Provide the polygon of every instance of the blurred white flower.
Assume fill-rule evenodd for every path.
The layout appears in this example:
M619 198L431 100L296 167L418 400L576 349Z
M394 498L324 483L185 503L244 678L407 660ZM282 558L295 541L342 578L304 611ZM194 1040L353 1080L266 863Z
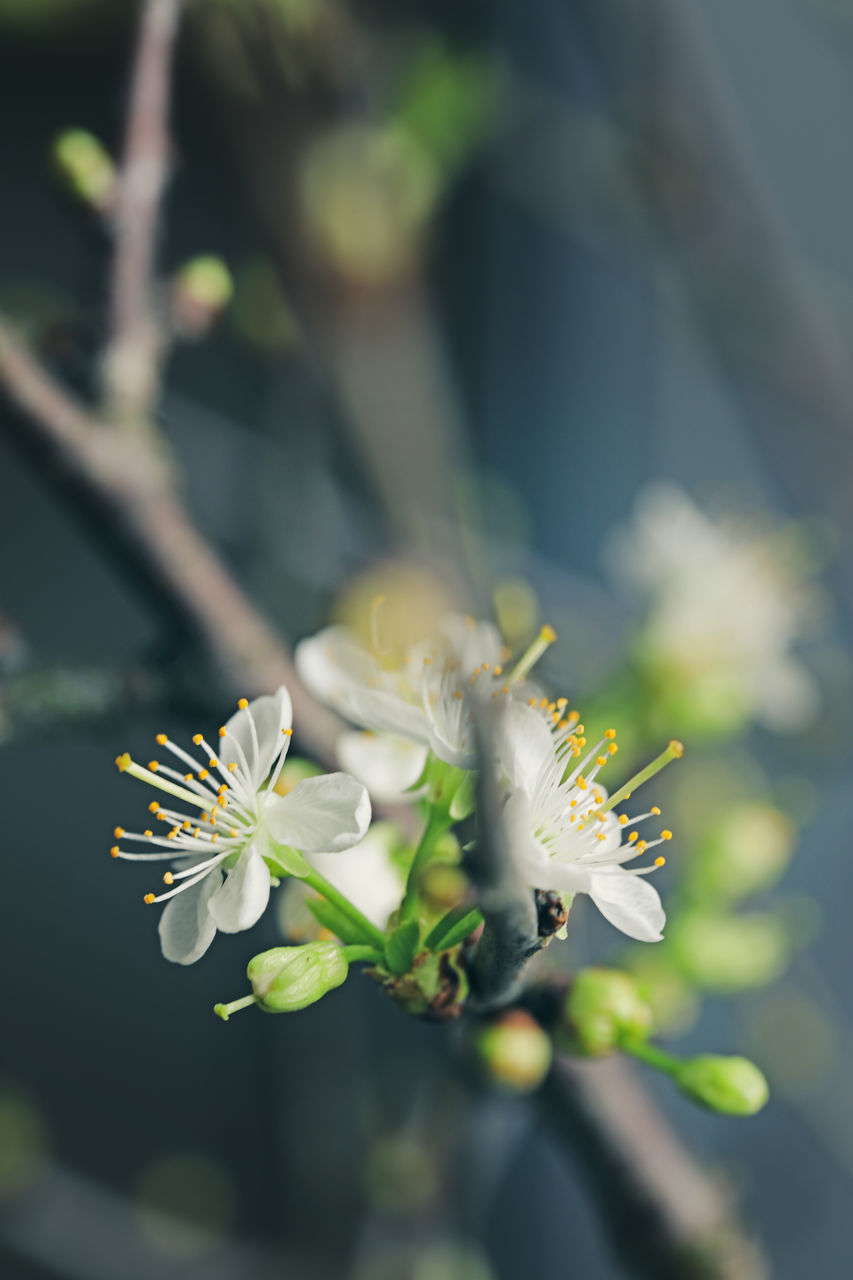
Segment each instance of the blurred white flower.
M508 791L503 815L509 843L522 876L531 888L549 889L570 895L586 892L609 922L635 940L650 942L661 940L665 916L657 891L643 878L665 862L661 857L643 867L627 868L625 864L672 837L665 828L656 839L645 841L633 829L624 843L622 833L661 812L656 806L632 819L615 811L616 804L682 750L677 742L608 800L608 794L596 778L615 750L612 729L588 752L576 712L567 712L565 700L553 703L533 699L530 704L506 703L497 724L496 755Z
M469 696L475 685L491 692L509 691L502 665L504 654L500 636L494 625L452 614L441 620L435 636L413 646L399 659L383 651L375 626L372 648L364 647L347 627L331 626L296 646L296 668L308 689L347 718L375 734L392 735L392 741L361 735L345 735L340 745L347 768L364 781L373 794L384 799L397 799L421 776L429 751L453 766L470 767L474 764L474 741Z
M205 953L217 931L237 932L250 928L266 909L272 880L265 856L275 856L275 844L288 845L305 853L346 850L363 839L371 819L371 806L365 787L345 772L306 778L284 796L274 790L290 744L292 712L289 694L283 686L273 695L240 701L238 710L220 730L217 752L197 733L192 743L204 753L201 762L160 733L156 740L182 764L183 772L152 760L145 769L125 754L116 758L119 769L199 810L193 814L166 808L153 800L148 809L167 827L159 837L150 829L137 833L115 828L116 839L158 847L159 852L134 852L116 845L110 851L118 859L146 862L177 859L176 866L162 877L170 889L160 894L145 894L146 903L169 901L158 925L164 957L181 964L193 963Z
M818 696L811 674L790 655L793 644L808 631L814 615L815 591L773 538L730 521L711 520L683 491L667 483L650 485L638 498L634 520L611 539L608 561L617 576L648 594L648 614L640 639L642 659L663 670L672 687L684 690L699 713L722 724L753 716L778 730L796 729L816 713Z
M306 855L308 860L331 884L348 898L373 924L384 930L391 914L400 904L405 886L405 877L392 858L393 850L401 837L392 823L380 822L372 825L363 840L349 849L344 858L335 853L311 853ZM292 880L279 899L279 921L286 937L301 940L316 936L318 924L305 907L305 898L313 892L302 881Z

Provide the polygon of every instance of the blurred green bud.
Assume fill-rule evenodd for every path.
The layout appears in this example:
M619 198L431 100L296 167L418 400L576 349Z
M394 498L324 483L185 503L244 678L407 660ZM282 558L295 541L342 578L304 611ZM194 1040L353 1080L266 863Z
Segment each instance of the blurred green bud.
M115 188L116 176L115 167L112 160L98 139L92 134L80 129L72 129L64 132L55 139L52 150L55 164L75 196L102 212L108 208L112 200Z
M794 852L796 831L793 823L782 811L766 803L745 803L732 808L708 833L700 847L691 876L691 882L698 894L706 899L711 896L724 901L737 901L771 886L778 880L788 865Z
M683 1093L713 1111L731 1115L753 1115L763 1108L769 1097L768 1083L762 1073L749 1059L733 1056L703 1055L682 1063L672 1072L673 1078Z
M687 981L696 987L716 992L734 992L754 989L770 984L785 970L790 958L791 946L784 924L773 914L761 912L732 914L692 911L673 921L668 936L668 947L679 971Z
M171 292L171 305L173 322L178 333L185 338L196 339L204 335L231 301L234 287L231 274L227 266L219 257L207 255L197 257L184 264L173 277Z
M459 867L443 862L436 861L426 867L420 881L420 892L423 905L433 911L443 914L464 900L468 891L468 879Z
M257 1003L268 1012L292 1012L303 1008L317 1001L329 991L341 985L347 977L348 962L339 944L327 941L316 941L305 945L294 947L277 947L255 956L248 965L247 973Z
M551 1064L552 1048L548 1035L536 1021L525 1012L516 1010L506 1014L475 1031L474 1048L479 1064L490 1081L508 1090L524 1093L533 1091L541 1084Z
M652 1027L652 1012L647 1002L642 998L636 980L626 972L595 967L583 970L575 977L564 1007L564 1026L569 1033L572 1049L590 1055L601 1055L618 1048L622 1039L644 1040Z

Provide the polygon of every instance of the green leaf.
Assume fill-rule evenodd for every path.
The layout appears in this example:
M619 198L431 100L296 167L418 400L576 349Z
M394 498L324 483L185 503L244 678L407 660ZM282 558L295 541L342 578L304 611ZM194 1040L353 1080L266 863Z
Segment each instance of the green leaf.
M400 925L391 935L387 943L386 952L388 967L393 974L400 975L407 973L411 968L419 947L420 939L420 925L416 919L411 919Z
M461 942L481 924L483 919L479 909L470 907L466 904L460 904L440 919L426 939L425 945L429 951L447 950Z
M460 821L469 816L474 811L476 803L476 774L468 771L463 778L454 795L449 808L450 817L455 821Z
M343 942L350 945L362 943L366 941L372 944L373 940L367 935L343 912L335 905L320 897L307 897L306 906L320 925L331 932Z
M272 853L268 853L265 859L273 872L300 878L305 877L310 871L310 866L303 854L292 847L271 842Z

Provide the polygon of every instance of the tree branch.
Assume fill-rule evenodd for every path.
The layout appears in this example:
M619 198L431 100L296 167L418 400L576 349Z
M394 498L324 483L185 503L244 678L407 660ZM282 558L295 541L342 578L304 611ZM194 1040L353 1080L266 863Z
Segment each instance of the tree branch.
M588 1063L557 1059L539 1096L547 1132L572 1151L591 1193L607 1233L607 1239L628 1272L646 1280L767 1280L769 1272L758 1246L741 1230L733 1215L732 1196L700 1169L673 1133L627 1063L617 1057Z
M485 1011L510 1003L518 993L527 961L543 946L539 934L537 910L534 895L518 874L501 817L502 806L492 761L494 757L492 745L495 709L487 704L476 707L475 722L479 768L477 788L478 834L466 864L477 889L477 901L484 918L484 928L469 965L469 973L476 1010Z
M87 518L105 532L110 550L139 579L170 619L178 621L202 646L228 691L251 697L286 683L292 695L298 735L307 748L325 762L333 758L333 744L341 725L337 718L313 700L299 682L286 647L233 578L230 571L193 523L179 498L163 444L140 433L116 433L79 405L40 365L0 317L0 381L29 420L29 431L58 472L65 495L84 507Z
M172 57L178 25L181 0L144 0L131 89L123 157L117 188L114 214L115 250L111 288L111 334L103 359L103 380L106 416L115 422L139 428L146 425L157 396L161 344L153 308L152 290L159 211L168 171L169 151L168 119Z

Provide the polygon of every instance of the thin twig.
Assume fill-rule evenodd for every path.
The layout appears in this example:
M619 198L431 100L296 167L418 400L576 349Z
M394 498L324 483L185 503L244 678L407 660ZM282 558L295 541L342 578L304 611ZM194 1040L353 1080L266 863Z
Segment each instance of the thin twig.
M152 297L157 232L161 201L168 173L169 157L168 120L172 58L180 11L180 0L144 0L131 88L125 142L114 213L115 247L111 288L111 334L103 359L103 379L106 415L115 422L136 427L146 426L157 395L161 348Z

